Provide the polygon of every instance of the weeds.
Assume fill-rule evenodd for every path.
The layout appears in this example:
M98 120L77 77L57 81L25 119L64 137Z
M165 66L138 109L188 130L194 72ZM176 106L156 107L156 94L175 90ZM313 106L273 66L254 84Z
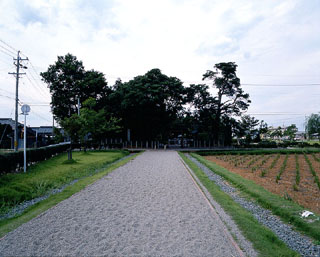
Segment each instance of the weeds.
M295 154L295 158L296 170L296 182L294 186L294 190L297 191L299 190L295 190L295 186L297 189L300 182L300 167L299 163L298 156L299 155Z
M281 177L287 165L288 155L287 153L285 157L285 158L278 174L276 177L276 182L277 184L280 179L281 181Z
M314 178L314 181L317 185L320 190L320 183L319 178L316 173L313 167L311 162L305 153L304 154L305 159L308 164L310 170Z

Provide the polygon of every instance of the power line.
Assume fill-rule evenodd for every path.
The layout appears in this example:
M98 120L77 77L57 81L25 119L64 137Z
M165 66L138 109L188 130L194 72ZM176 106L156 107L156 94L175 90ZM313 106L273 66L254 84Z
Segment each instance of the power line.
M44 94L46 93L43 93L42 89L37 83L33 83L29 77L27 73L26 76L26 77L30 83L43 97L47 98L49 96Z
M7 55L12 58L13 58L13 56L7 52L3 51L5 50L0 49L0 53L1 52Z
M0 42L1 42L11 49L15 52L18 52L18 50L17 50L7 43L1 39L0 38Z
M241 83L241 85L250 86L259 86L276 87L303 87L316 86L320 86L320 83L301 84L257 84L245 83Z
M1 97L5 97L6 98L15 100L15 98L13 97L8 96L0 94Z
M14 54L16 53L11 50L1 45L0 46L0 47L9 53L13 55L16 55Z
M304 116L304 114L298 113L248 113L246 114L253 115L268 116Z
M29 64L30 64L33 71L38 78L39 76L39 80L42 82L42 80L39 74L40 74L36 69L30 60L29 59ZM51 97L50 93L46 90L49 88L45 87L47 86L43 87L44 85L45 84L41 83L39 84L37 79L35 79L32 75L32 73L29 74L33 77L33 78L36 83L41 86L42 85L42 89Z
M0 90L10 94L14 95L14 93L0 88Z
M49 120L46 118L45 118L37 113L35 112L34 111L33 109L32 114L34 114L40 118L47 121L51 123L51 120Z

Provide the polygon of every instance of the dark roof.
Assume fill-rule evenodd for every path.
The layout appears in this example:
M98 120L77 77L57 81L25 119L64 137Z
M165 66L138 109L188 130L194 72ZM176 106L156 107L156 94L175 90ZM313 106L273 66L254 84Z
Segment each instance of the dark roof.
M42 126L38 127L32 127L30 128L39 134L52 134L53 130L53 127L51 126Z
M14 120L10 118L0 118L0 124L7 124L11 126L13 130L14 128L15 130L15 120ZM24 125L19 122L18 123L18 126L22 126Z

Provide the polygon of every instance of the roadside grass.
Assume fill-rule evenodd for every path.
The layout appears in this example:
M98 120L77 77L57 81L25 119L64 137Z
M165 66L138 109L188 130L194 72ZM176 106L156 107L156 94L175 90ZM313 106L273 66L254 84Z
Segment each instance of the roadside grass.
M257 185L252 181L246 179L237 174L233 173L222 167L216 164L205 159L201 156L193 153L194 154L190 154L199 161L217 174L221 176L226 180L232 184L242 192L247 197L252 199L256 201L263 207L272 211L272 213L280 217L285 223L293 225L295 229L309 236L314 239L316 244L320 244L320 222L319 215L311 216L306 219L301 218L301 214L305 209L296 203L285 198L286 197L281 197L268 191L261 186Z
M124 151L96 151L92 152L73 152L73 160L69 161L68 162L66 153L60 154L48 160L40 162L28 168L27 173L8 174L0 176L0 213L4 213L10 208L26 200L30 200L43 195L55 188L58 188L74 180L91 174L104 165L111 163L125 156L130 153Z
M253 246L258 252L260 256L299 256L299 254L294 251L290 249L269 229L259 223L253 216L250 212L246 210L237 203L227 194L222 191L214 182L209 179L206 175L197 165L187 158L182 152L179 153L182 158L193 171L212 196L232 218L247 239L252 242Z
M100 179L111 172L115 169L125 164L141 153L138 153L116 163L112 164L105 169L100 172L96 173L91 176L83 177L79 179L76 183L67 187L61 192L57 194L52 195L46 199L28 208L21 214L15 217L8 219L0 221L0 239L6 234L11 231L15 229L21 225L38 216L50 208L56 205L60 202L68 198L74 194L80 191L89 185ZM119 152L123 156L127 155L126 154ZM90 153L90 155L95 155L95 153ZM114 161L117 159L115 157Z

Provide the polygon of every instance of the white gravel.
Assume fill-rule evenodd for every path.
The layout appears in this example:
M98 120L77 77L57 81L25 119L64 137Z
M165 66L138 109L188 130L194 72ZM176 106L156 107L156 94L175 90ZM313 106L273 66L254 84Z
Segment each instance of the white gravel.
M110 174L41 215L11 232L0 240L0 256L84 256L199 256L241 256L241 254L231 242L226 229L189 176L177 153L173 151L147 151L132 161L114 171Z

